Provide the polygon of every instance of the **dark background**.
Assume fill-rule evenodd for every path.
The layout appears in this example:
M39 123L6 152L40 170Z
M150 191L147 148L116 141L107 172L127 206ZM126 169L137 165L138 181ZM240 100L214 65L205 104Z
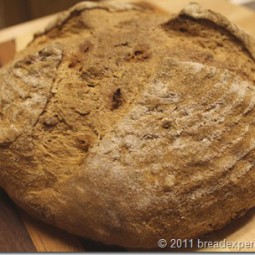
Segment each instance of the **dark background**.
M34 19L49 15L66 9L81 1L82 0L0 0L0 29L1 29L21 23Z
M82 0L0 0L0 29L1 29L21 23L34 19L35 19L65 10ZM251 8L255 10L255 0L251 0L242 5ZM167 1L174 1L172 0L164 0ZM227 1L234 1L232 0L224 0Z

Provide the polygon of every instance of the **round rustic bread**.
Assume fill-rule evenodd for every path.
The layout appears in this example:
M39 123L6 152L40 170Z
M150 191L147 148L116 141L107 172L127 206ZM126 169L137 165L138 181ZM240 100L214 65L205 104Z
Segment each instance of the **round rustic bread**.
M34 40L23 52L19 53L14 61L0 70L0 186L4 188L17 204L40 219L72 233L106 243L135 248L155 248L159 239L192 238L222 227L255 205L255 127L254 123L255 105L255 45L250 37L219 14L203 9L196 4L191 4L175 16L158 13L141 5L107 2L82 2L63 14L41 34L36 35Z

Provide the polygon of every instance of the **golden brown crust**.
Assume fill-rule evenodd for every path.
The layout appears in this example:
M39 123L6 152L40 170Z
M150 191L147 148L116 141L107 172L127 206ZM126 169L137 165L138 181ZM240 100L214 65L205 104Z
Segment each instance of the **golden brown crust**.
M135 8L112 12L106 8L85 8L82 3L78 8L81 12L75 17L65 13L60 21L35 39L18 60L1 70L0 90L9 92L0 96L2 106L0 128L0 184L19 205L41 219L73 233L106 243L136 248L156 248L158 239L191 238L222 227L239 214L254 206L254 184L255 129L254 122L255 90L254 53L250 38L219 15L193 5L185 9L177 16L171 18L149 11L145 12ZM44 98L39 104L24 103L24 100L33 101L33 93ZM45 59L41 59L40 52L47 52ZM20 117L16 119L18 109L22 109Z
M49 24L42 33L40 33L36 34L36 37L48 32L54 28L57 27L61 27L70 19L75 16L79 16L80 13L86 10L101 9L106 10L110 12L137 10L141 9L139 5L128 3L120 2L112 0L113 1L102 2L88 1L84 1L77 4L68 10L62 12L57 16L56 20Z
M26 129L30 129L35 125L39 115L43 112L49 96L51 88L55 78L57 69L62 59L62 51L60 45L52 45L32 55L26 57L20 60L15 61L11 66L0 70L1 74L1 88L2 92L1 97L1 102L0 145L7 145L15 141Z
M232 23L225 17L219 13L214 12L201 7L201 6L196 3L191 3L180 12L180 15L188 16L197 20L207 20L216 24L222 27L228 31L239 40L242 42L247 50L251 55L254 60L255 60L255 40L252 38L246 33L236 25Z

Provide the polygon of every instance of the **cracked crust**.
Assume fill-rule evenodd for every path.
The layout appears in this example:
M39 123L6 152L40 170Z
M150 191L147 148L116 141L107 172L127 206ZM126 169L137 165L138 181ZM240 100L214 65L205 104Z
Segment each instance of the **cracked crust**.
M255 40L252 38L246 33L236 25L230 22L227 18L220 14L206 9L202 7L196 3L191 3L191 4L184 8L180 13L181 16L187 16L193 18L197 20L206 20L214 23L222 27L228 31L239 40L244 44L244 46L255 61Z
M48 32L54 28L63 26L68 20L74 16L78 16L81 12L88 10L97 9L101 9L106 10L110 12L117 12L133 10L142 10L140 9L142 8L135 4L119 2L112 0L113 1L101 2L84 1L77 4L68 10L59 14L56 20L51 23L46 27L44 32L36 34L35 37L36 37Z
M10 65L0 70L0 89L6 93L0 93L0 184L20 206L40 219L73 233L105 243L135 248L155 248L160 237L168 240L175 238L189 239L222 227L254 205L254 185L255 129L254 122L255 100L255 75L254 50L250 44L251 39L220 15L203 9L193 4L169 20L169 16L131 7L118 7L104 3L83 3L64 13L57 23L35 38L28 48ZM78 10L75 16L70 13Z
M19 136L32 128L36 123L40 114L42 114L51 92L51 88L55 78L57 70L62 58L62 52L61 47L55 45L47 47L37 53L16 61L9 67L1 70L1 91L5 91L1 95L1 110L0 114L1 118L0 127L0 147L14 142Z

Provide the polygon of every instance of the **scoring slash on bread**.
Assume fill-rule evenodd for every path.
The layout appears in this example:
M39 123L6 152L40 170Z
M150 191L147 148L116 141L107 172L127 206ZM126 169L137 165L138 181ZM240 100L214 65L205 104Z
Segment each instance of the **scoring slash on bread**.
M31 214L44 221L75 234L105 243L131 248L155 248L159 239L194 238L222 227L255 205L255 118L255 44L253 39L218 13L205 9L194 3L187 6L177 15L171 16L148 9L141 5L107 2L83 2L60 15L56 22L47 27L44 33L38 34L25 50L17 54L15 60L0 70L0 186L4 188L15 202Z

